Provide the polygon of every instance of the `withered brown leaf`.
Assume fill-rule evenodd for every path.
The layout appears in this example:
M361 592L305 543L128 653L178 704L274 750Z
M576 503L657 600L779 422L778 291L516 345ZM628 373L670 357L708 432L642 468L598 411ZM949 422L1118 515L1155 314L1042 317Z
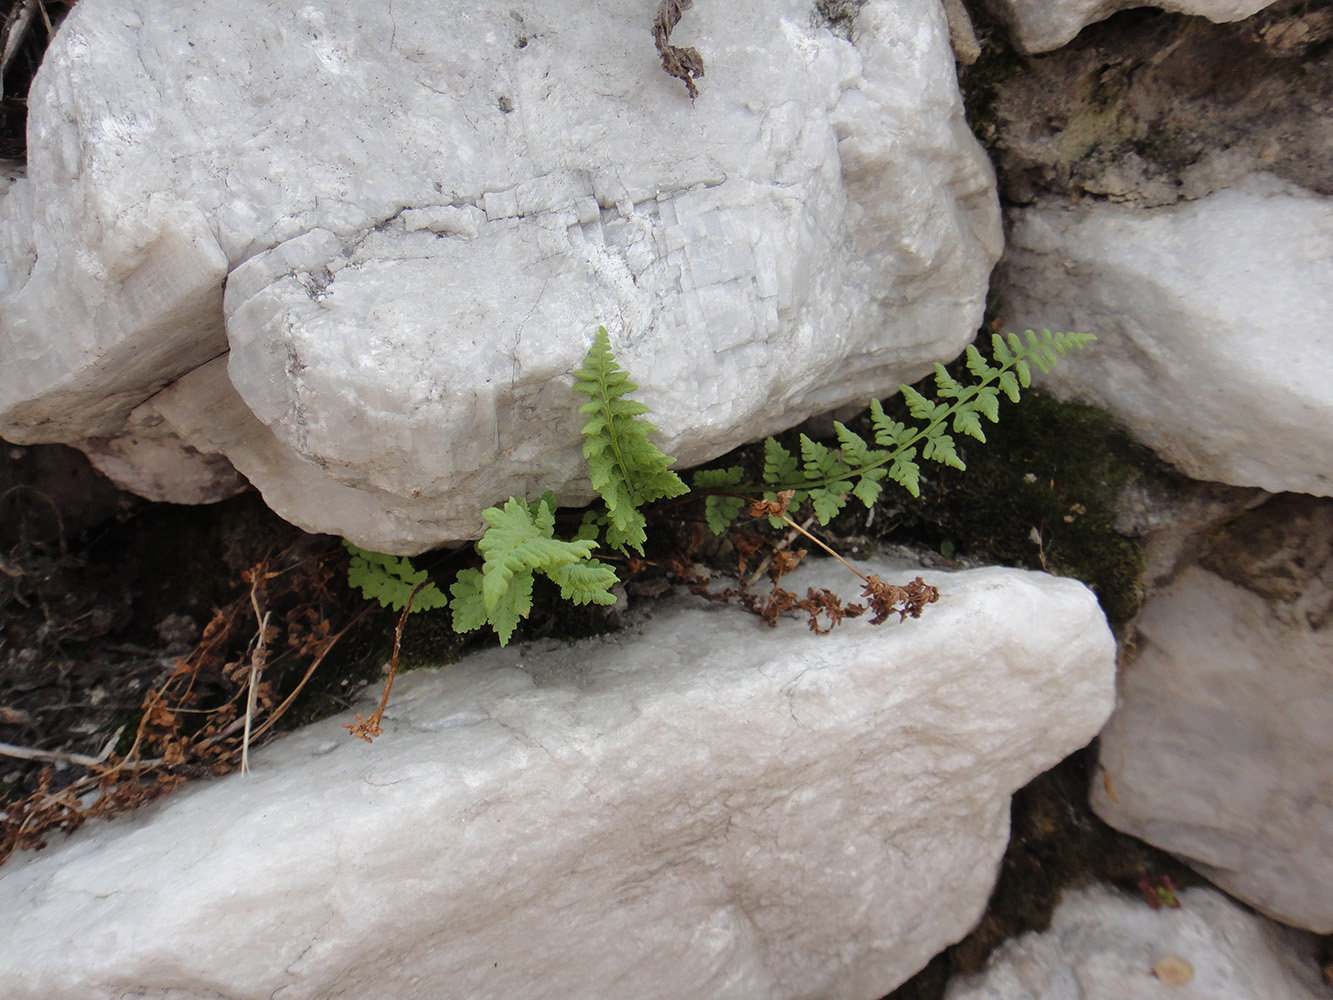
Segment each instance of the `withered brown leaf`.
M693 6L693 0L660 0L653 25L653 33L657 50L661 58L663 69L670 75L684 82L691 101L700 93L693 80L705 76L704 63L701 55L695 48L670 45L670 34L681 19L683 12Z

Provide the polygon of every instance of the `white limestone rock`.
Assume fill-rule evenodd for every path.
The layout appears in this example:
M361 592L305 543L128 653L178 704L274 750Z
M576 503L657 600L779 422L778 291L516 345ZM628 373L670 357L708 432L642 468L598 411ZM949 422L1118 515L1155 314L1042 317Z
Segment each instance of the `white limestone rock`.
M1106 887L1097 886L1066 893L1047 931L1023 935L997 949L984 973L951 981L944 1000L1250 1000L1325 1000L1328 990L1320 983L1313 939L1249 913L1216 891L1195 887L1179 894L1181 908L1152 910L1140 899L1130 898Z
M225 356L192 371L136 409L131 415L131 424L155 424L162 437L191 442L187 450L210 459L224 455L249 481L270 483L263 498L274 512L309 532L324 532L350 538L368 535L384 542L380 551L417 548L414 542L424 530L443 536L479 537L486 527L479 511L447 522L434 502L400 498L370 488L354 489L335 480L317 464L284 445L248 409L229 380Z
M1071 207L1043 204L1016 211L1009 249L997 273L996 287L1009 328L1090 331L1100 339L1073 364L1060 365L1041 384L1063 398L1078 398L1112 412L1139 439L1193 478L1281 492L1333 494L1333 298L1333 201L1258 175L1243 185L1194 202L1148 211L1104 204Z
M1201 16L1215 22L1228 22L1244 19L1272 4L1275 0L1153 0L1146 4L1141 0L985 0L992 11L1010 26L1016 45L1025 52L1036 53L1057 49L1074 39L1086 25L1105 19L1118 11L1134 7L1153 6L1169 12Z
M1333 788L1328 775L1333 746L1333 637L1333 502L1305 497L1276 502L1275 510L1260 509L1239 522L1230 539L1219 540L1204 566L1190 569L1147 604L1137 623L1139 656L1121 673L1117 709L1101 738L1101 763L1108 781L1093 783L1092 804L1109 824L1177 854L1224 889L1279 920L1322 933L1333 932Z
M619 635L566 646L554 643L495 649L439 671L406 675L395 686L384 733L372 746L350 739L337 718L312 726L256 754L253 773L195 785L133 816L98 826L0 869L0 903L6 915L0 966L8 1000L102 1000L137 992L186 998L374 996L387 1000L578 997L697 1000L880 997L969 929L984 908L1007 838L1009 794L1096 734L1113 702L1114 644L1094 597L1076 581L995 568L929 576L943 594L920 619L878 627L852 620L824 639L791 620L771 630L740 610L674 597ZM793 584L854 590L841 566L804 566ZM890 580L916 571L871 565Z
M302 524L343 527L359 545L408 553L466 535L486 505L536 488L585 497L570 376L602 322L653 410L664 447L687 466L831 408L887 393L962 349L980 321L988 273L1002 246L992 170L964 122L945 16L936 0L873 0L860 10L851 43L818 21L808 0L754 0L690 9L674 37L702 51L708 72L696 102L660 68L646 7L608 0L395 6L369 1L276 9L261 0L137 0L132 4L82 0L51 47L31 96L30 176L3 203L20 230L0 252L0 352L24 357L24 374L0 377L0 432L14 441L114 438L152 393L230 348L229 375L241 399L288 457L250 477L266 496L299 493L282 468L313 465L372 509L363 519L315 496L302 503ZM242 413L211 436L247 447L255 421ZM377 524L410 521L418 505L441 512L414 532L380 532ZM163 301L124 300L121 279L131 271ZM71 303L47 326L40 319L53 292Z

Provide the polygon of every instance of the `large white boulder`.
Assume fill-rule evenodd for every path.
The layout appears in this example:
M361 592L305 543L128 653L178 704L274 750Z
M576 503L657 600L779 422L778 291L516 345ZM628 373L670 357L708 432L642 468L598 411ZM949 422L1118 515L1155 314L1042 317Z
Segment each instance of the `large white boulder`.
M1044 52L1059 48L1075 38L1085 26L1104 19L1121 10L1152 5L1168 12L1201 16L1216 22L1228 22L1244 19L1272 4L1275 0L1153 0L1146 4L1141 0L986 0L987 6L1007 23L1019 48L1030 53Z
M1136 437L1193 478L1280 491L1333 495L1333 297L1333 201L1269 177L1257 176L1242 185L1193 202L1148 211L1109 204L1041 204L1015 211L1010 244L997 274L996 290L1009 326L1077 330L1097 334L1099 341L1072 364L1058 366L1041 384L1058 395L1086 401L1114 413Z
M1106 781L1094 782L1092 803L1109 824L1177 854L1220 886L1276 919L1323 933L1333 932L1333 726L1333 636L1333 502L1295 497L1246 516L1202 567L1191 568L1147 604L1137 623L1138 657L1121 673L1117 708L1099 743Z
M311 530L339 530L370 548L408 552L476 533L480 509L507 496L552 488L571 501L585 496L571 375L602 322L653 410L664 448L689 465L831 408L883 394L960 351L974 333L1001 238L992 171L964 120L945 17L937 0L871 1L860 10L850 42L819 21L807 0L752 0L690 9L672 40L700 48L707 70L697 101L661 69L650 31L654 5L582 0L487 6L455 2L399 8L374 0L275 8L263 0L81 0L51 46L30 98L29 173L2 202L9 237L0 248L0 352L9 360L0 376L0 433L12 441L80 441L125 486L177 500L158 472L167 432L154 412L130 415L165 386L227 352L229 379L247 411L209 437L285 458L236 463L265 494L302 497L286 514ZM201 497L208 467L182 450L188 499ZM308 467L328 478L328 490L308 490ZM205 454L209 441L199 435L180 443ZM140 439L148 424L162 429L149 448Z
M1251 1000L1324 1000L1329 993L1320 979L1312 936L1281 928L1245 910L1216 891L1196 887L1179 894L1180 908L1150 909L1141 898L1129 898L1106 887L1096 886L1066 893L1047 931L1026 934L1000 947L983 973L951 981L944 1000Z
M920 619L874 627L859 619L821 639L793 620L772 630L741 610L676 597L621 634L568 646L552 643L492 650L441 670L410 674L395 685L383 735L372 746L349 738L337 718L310 727L257 754L252 773L195 785L133 816L93 828L0 870L0 971L9 1000L100 1000L138 994L249 999L361 996L401 1000L586 997L686 1000L880 997L969 930L984 908L1007 840L1009 794L1096 734L1113 703L1114 644L1093 595L1077 582L1024 571L989 569L929 576L942 595ZM828 563L802 569L792 586L828 586L854 595L854 578ZM871 565L889 580L916 570Z

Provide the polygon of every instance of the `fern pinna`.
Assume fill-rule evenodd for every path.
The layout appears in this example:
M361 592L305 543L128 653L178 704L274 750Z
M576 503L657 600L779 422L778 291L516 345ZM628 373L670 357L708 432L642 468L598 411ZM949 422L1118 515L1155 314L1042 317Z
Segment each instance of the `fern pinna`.
M532 505L512 497L503 508L490 508L483 513L490 527L476 546L484 561L481 569L462 569L451 588L454 631L465 633L489 624L494 628L503 647L508 642L519 621L530 613L535 572L545 575L559 586L562 598L577 604L614 604L615 598L609 591L618 581L613 568L590 556L597 543L589 539L563 541L554 537L556 501L550 491Z

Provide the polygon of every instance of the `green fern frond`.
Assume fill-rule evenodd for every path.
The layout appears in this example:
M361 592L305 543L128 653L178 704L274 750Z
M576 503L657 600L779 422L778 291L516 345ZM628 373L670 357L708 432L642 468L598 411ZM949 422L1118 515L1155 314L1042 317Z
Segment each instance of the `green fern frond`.
M529 572L517 574L511 578L500 600L491 608L486 607L484 595L484 577L482 571L470 568L462 570L450 588L454 631L462 634L491 624L503 646L507 644L521 619L527 617L532 607L533 575Z
M744 497L711 493L705 497L705 518L713 534L722 534L735 521L746 502ZM740 485L745 471L739 466L725 469L695 471L693 478L693 489L697 491L722 489Z
M593 559L585 562L572 563L559 566L545 574L560 587L561 597L577 605L589 604L612 605L616 603L616 597L609 591L619 582L614 569L601 561Z
M845 506L849 493L869 508L881 495L883 479L892 480L915 497L920 495L920 458L959 469L966 468L957 451L954 435L965 435L985 443L983 421L998 422L1000 393L1016 403L1031 381L1031 365L1048 372L1064 354L1096 340L1091 334L1026 332L1025 337L992 337L993 362L969 345L964 364L976 382L965 385L936 363L934 375L938 399L933 401L911 386L899 386L915 427L889 417L878 400L871 400L870 415L876 448L871 448L866 441L837 421L838 448L822 445L802 435L800 461L772 437L764 442L764 498L773 499L780 491L793 490L792 507L809 498L820 523L825 524ZM708 521L715 531L723 525L720 504Z
M365 599L378 601L381 606L401 611L417 586L427 580L428 574L423 570L415 570L409 559L362 549L344 540L350 555L348 575L349 586L360 590ZM445 607L449 599L433 584L428 584L417 593L412 605L413 612Z
M581 369L575 375L575 390L589 397L589 401L578 409L589 417L582 430L584 455L588 462L591 483L605 502L608 517L607 544L622 551L633 549L642 555L646 522L640 508L657 500L675 497L689 491L684 482L668 468L675 461L660 451L648 437L655 427L640 417L650 411L644 404L623 397L639 388L613 358L607 330L602 325Z

